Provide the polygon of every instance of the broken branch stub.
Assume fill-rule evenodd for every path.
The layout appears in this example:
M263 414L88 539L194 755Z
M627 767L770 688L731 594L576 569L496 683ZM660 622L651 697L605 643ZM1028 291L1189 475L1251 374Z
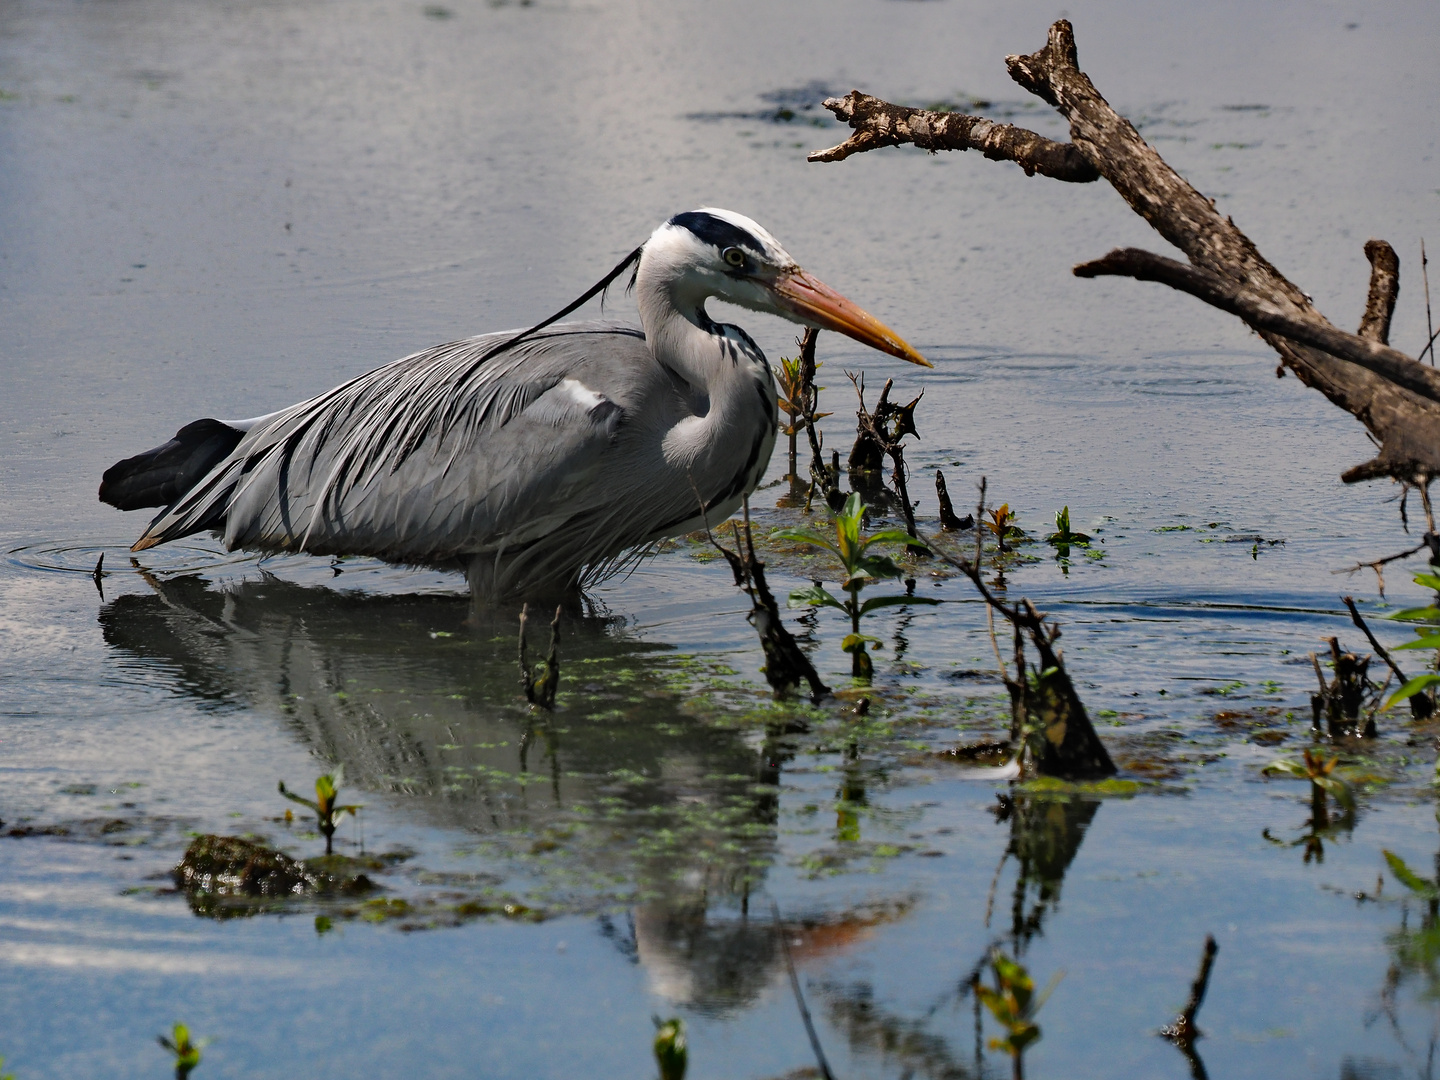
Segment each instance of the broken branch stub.
M1365 246L1372 270L1365 317L1356 336L1339 331L1315 309L1303 291L1280 274L1233 221L1179 175L1103 97L1079 67L1072 25L1064 18L1051 25L1045 47L1033 54L1007 56L1006 65L1014 81L1056 108L1070 123L1071 143L1058 143L1027 131L970 117L908 109L854 92L843 99L828 99L826 106L855 130L845 144L810 155L811 161L834 161L875 148L910 143L932 150L977 148L989 158L1015 161L1027 170L1070 182L1086 182L1100 175L1163 237L1189 257L1191 267L1132 249L1076 268L1081 277L1109 273L1142 276L1134 271L1148 268L1154 280L1188 292L1239 317L1255 328L1300 380L1361 421L1382 446L1379 455L1341 475L1347 483L1387 476L1421 486L1440 473L1440 392L1431 370L1386 345L1390 315L1398 289L1398 261L1388 244L1374 240Z

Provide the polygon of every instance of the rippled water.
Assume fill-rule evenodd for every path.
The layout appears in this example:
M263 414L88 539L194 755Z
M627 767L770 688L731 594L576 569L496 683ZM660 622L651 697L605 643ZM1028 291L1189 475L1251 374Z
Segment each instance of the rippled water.
M0 907L0 1054L18 1077L163 1075L154 1036L179 1018L214 1040L197 1075L653 1076L651 1014L688 1020L692 1077L776 1077L812 1064L773 926L774 901L837 1077L1004 1076L965 981L993 940L1019 952L1040 983L1064 970L1025 1064L1034 1076L1190 1076L1185 1058L1153 1033L1183 1003L1206 932L1221 943L1198 1046L1213 1076L1426 1076L1435 1035L1433 946L1380 850L1427 874L1437 845L1430 732L1387 713L1354 827L1308 840L1301 786L1260 779L1260 766L1306 741L1311 653L1332 633L1357 646L1340 593L1381 614L1374 578L1331 572L1408 546L1388 488L1342 486L1338 473L1372 454L1360 426L1274 368L1274 356L1233 320L1153 285L1073 279L1069 266L1124 243L1163 247L1106 186L1059 186L975 156L889 151L820 167L803 156L843 136L814 102L856 86L898 101L964 103L1060 137L1064 128L1006 79L1002 56L1039 47L1055 10L1036 5L834 0L829 3L178 3L168 0L0 1L0 818ZM539 319L577 294L670 213L711 203L761 220L807 268L893 325L937 364L926 373L822 335L829 443L844 448L852 417L845 367L924 395L912 485L933 520L930 471L941 466L961 502L981 475L1035 533L1065 504L1104 556L1060 565L1043 546L1009 580L1062 622L1067 661L1117 762L1147 785L1131 798L1018 797L1010 815L992 813L1006 779L935 755L1001 724L984 615L968 586L921 572L917 587L945 604L881 617L872 715L770 703L759 651L725 566L684 541L564 615L560 710L532 716L517 691L514 611L473 611L458 578L371 563L226 555L205 537L129 556L142 525L93 500L100 472L200 415L255 416L430 343ZM1403 288L1391 340L1413 354L1426 334L1417 252L1440 210L1433 61L1440 36L1429 4L1072 4L1083 68L1179 170L1213 197L1339 326L1357 322L1368 276L1360 245L1377 234L1400 250ZM194 914L166 876L194 832L255 833L301 856L321 843L276 794L340 762L363 813L336 835L341 852L390 855L379 905L322 904L220 921ZM838 620L796 612L795 625L830 683L845 685ZM793 348L788 325L730 312L774 358ZM771 567L776 591L802 584L810 569L788 557ZM769 488L755 499L761 525L793 520ZM1392 604L1418 595L1398 566L1386 577Z

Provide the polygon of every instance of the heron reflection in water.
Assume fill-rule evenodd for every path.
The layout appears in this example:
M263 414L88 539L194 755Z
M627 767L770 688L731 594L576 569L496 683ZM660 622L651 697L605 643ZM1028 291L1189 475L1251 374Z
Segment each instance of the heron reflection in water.
M535 327L446 344L384 366L310 400L250 421L193 421L160 447L118 463L105 473L99 498L122 509L163 507L133 548L138 551L205 530L219 532L227 548L371 556L398 563L464 569L476 598L498 600L574 591L614 573L656 541L718 523L733 513L765 473L776 434L777 392L766 357L742 328L712 321L704 306L711 297L845 335L915 364L930 364L888 327L810 275L757 223L732 211L705 209L675 215L579 300ZM610 322L558 323L632 266L642 330Z

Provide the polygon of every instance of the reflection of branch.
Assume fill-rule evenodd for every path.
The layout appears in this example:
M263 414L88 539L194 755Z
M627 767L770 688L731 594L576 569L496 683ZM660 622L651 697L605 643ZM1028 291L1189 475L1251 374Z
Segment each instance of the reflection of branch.
M778 902L772 901L772 911L776 933L787 968L791 985L801 1017L818 1063L823 1080L835 1080L829 1067L802 992L790 949L787 932L781 920Z

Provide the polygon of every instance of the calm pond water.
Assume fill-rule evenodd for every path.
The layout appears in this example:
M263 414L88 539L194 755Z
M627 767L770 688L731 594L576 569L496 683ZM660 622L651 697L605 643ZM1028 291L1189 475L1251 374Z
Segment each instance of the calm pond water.
M776 1078L813 1065L775 934L774 903L837 1077L1007 1076L966 980L992 941L1020 954L1040 984L1063 970L1026 1063L1031 1076L1191 1076L1191 1065L1154 1032L1183 1004L1207 932L1221 945L1197 1046L1213 1077L1429 1077L1437 1034L1435 946L1380 853L1395 850L1420 874L1436 863L1433 732L1385 713L1354 825L1307 842L1307 794L1259 768L1307 743L1310 654L1332 633L1357 646L1340 593L1383 615L1373 576L1332 572L1409 546L1387 486L1343 487L1338 473L1371 455L1361 426L1274 369L1274 356L1233 320L1153 285L1072 279L1069 266L1121 244L1162 245L1107 187L1058 185L973 156L891 151L820 167L803 156L843 136L814 103L854 86L910 103L969 101L1058 137L1064 128L1005 77L1003 55L1038 48L1058 9L1023 1L637 2L0 0L0 682L0 1053L18 1078L166 1075L155 1035L180 1019L213 1041L196 1076L653 1077L652 1014L687 1020L692 1078ZM517 688L514 611L472 611L458 578L373 564L224 554L207 538L128 556L143 523L95 502L99 473L198 417L265 413L424 345L539 319L577 294L670 214L709 203L755 216L809 269L895 327L937 364L927 373L822 335L829 444L845 448L853 410L842 368L925 395L911 458L922 517L935 519L930 471L941 466L962 503L980 477L1039 534L1062 506L1104 545L1063 567L1039 544L1009 584L1058 616L1069 665L1112 753L1143 789L1128 799L1024 796L996 815L1003 776L959 769L933 753L996 731L1002 712L981 608L967 586L920 573L918 588L946 603L881 616L872 713L770 704L741 596L702 545L679 543L565 617L561 706L550 719L528 714ZM1403 286L1392 341L1413 354L1426 336L1418 242L1440 240L1435 6L1400 2L1070 4L1084 67L1104 93L1342 326L1359 320L1367 277L1363 240L1381 235L1400 250ZM379 898L220 920L195 913L167 877L194 832L256 834L300 857L322 848L278 795L338 763L363 813L336 835L340 852L383 856ZM792 613L830 683L846 684L839 619ZM775 359L793 349L791 326L730 312ZM812 570L791 557L773 567L776 591L802 585ZM769 488L754 499L762 526L791 521ZM1420 596L1398 566L1387 575L1392 605ZM88 574L104 552L103 596Z

